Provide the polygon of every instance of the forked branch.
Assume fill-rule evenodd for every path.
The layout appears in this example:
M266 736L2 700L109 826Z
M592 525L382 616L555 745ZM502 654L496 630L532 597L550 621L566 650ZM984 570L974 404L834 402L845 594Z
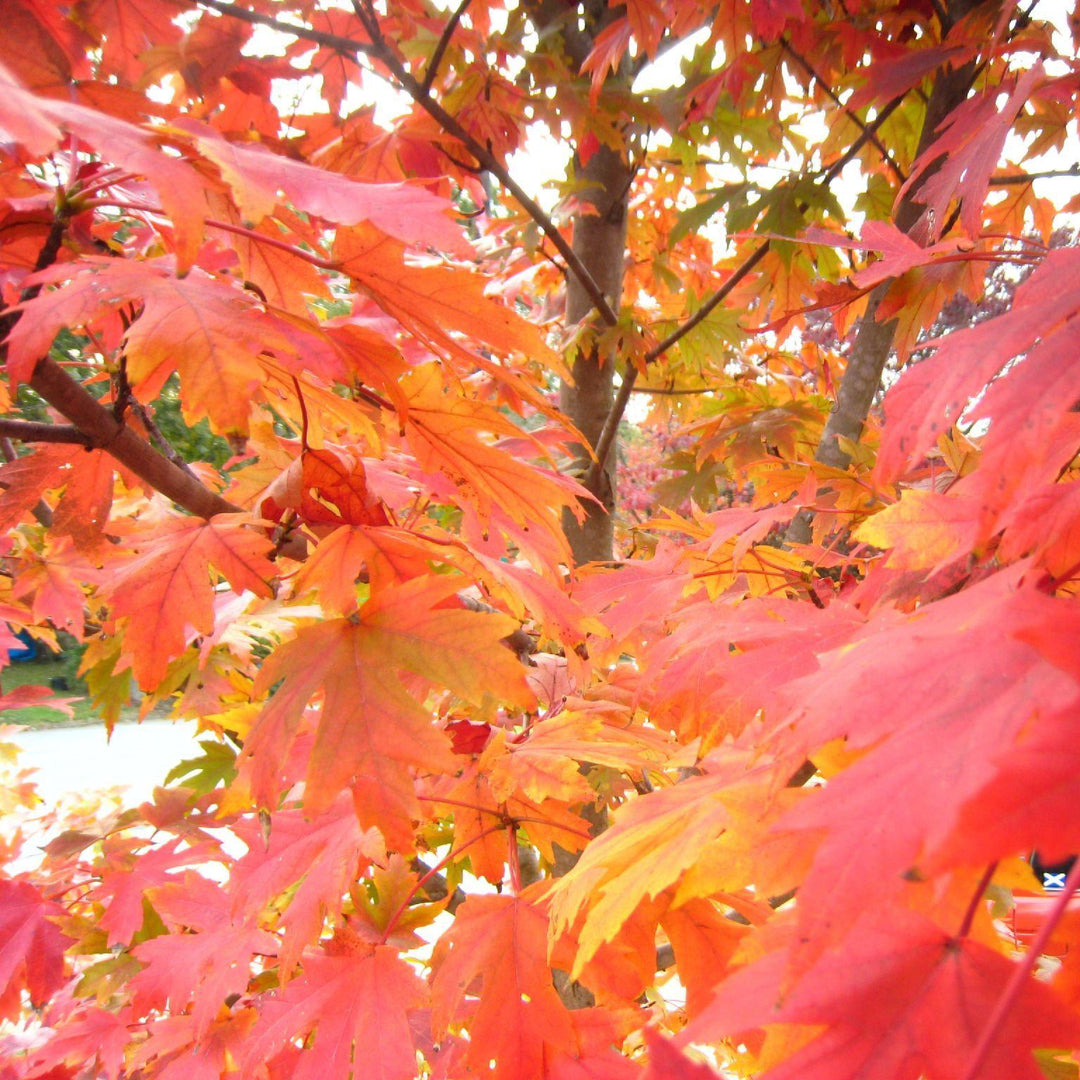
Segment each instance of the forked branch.
M694 315L686 320L644 356L644 365L651 364L703 321L759 263L771 248L771 240L767 239L745 259ZM595 459L585 480L586 485L594 482L603 468L615 440L617 432L634 387L639 368L628 366L595 448ZM848 150L821 175L820 186L826 186L833 181L869 140L874 139L879 128L902 103L904 95L898 95L881 111L872 124L864 125L860 135ZM805 212L806 204L801 203L799 213Z
M475 159L479 168L494 175L549 239L563 258L567 268L580 282L604 322L610 326L617 325L618 317L600 288L548 214L515 181L505 166L491 150L472 135L431 96L430 87L416 79L398 59L379 31L378 23L359 15L363 25L373 39L370 44L353 42L346 38L283 22L277 19L215 0L198 0L202 5L257 25L263 25L325 46L353 59L360 53L376 59L387 69L393 80L448 134L458 140Z

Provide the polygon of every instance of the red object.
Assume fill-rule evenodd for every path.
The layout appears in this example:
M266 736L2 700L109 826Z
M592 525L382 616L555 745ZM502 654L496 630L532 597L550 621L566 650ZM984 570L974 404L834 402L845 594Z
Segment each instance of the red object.
M1008 917L1009 928L1015 943L1019 946L1029 946L1058 898L1053 892L1041 895L1019 895L1015 897L1015 905ZM1069 952L1069 941L1054 931L1048 941L1044 950L1045 955L1061 958ZM1066 908L1066 915L1080 913L1080 894L1070 900Z

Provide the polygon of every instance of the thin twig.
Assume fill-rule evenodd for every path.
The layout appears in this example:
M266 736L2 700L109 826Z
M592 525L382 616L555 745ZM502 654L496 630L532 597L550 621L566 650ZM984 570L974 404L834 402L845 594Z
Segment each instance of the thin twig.
M164 435L147 409L133 394L129 399L128 406L138 419L155 445L166 458L193 478L197 478L190 465L172 445Z
M648 387L641 387L633 386L631 392L635 393L659 396L686 396L699 395L713 392L716 387L708 386L691 389L662 388Z
M600 287L547 214L513 179L502 162L485 146L474 137L425 90L422 85L394 55L376 25L370 26L358 3L356 14L374 40L370 45L358 44L340 36L297 26L216 0L198 0L205 6L254 24L267 26L351 55L358 52L377 59L384 65L403 90L449 134L458 140L477 161L480 168L493 174L553 243L569 269L579 280L593 304L607 325L616 326L618 318Z
M422 85L423 92L429 93L434 83L441 62L452 37L462 17L473 0L462 0L447 23L433 53L428 65Z
M1005 1019L1028 980L1053 930L1062 917L1080 882L1080 860L1077 860L1069 873L1064 886L1022 960L1016 967L1002 995L988 1020L963 1076L963 1080L975 1080L979 1073L989 1053Z
M339 35L291 23L220 0L198 0L199 5L256 26L263 26L319 44L337 51L369 55L373 51L371 45ZM183 0L178 0L175 6L186 10L188 6Z
M987 866L973 894L957 934L958 939L965 938L969 933L979 906L986 891L989 886L998 864L996 860Z
M784 35L780 40L780 45L824 91L827 95L860 130L869 135L870 142L890 167L902 185L908 178L888 150L875 133L869 131L867 124L854 113L819 74L809 61L791 45Z
M1080 163L1075 163L1068 168L1061 170L1048 170L1029 173L994 177L989 180L991 186L1025 185L1037 179L1052 178L1080 178Z
M771 248L771 240L765 240L763 244L740 265L704 305L689 319L645 355L644 362L648 364L656 359L706 318L757 265ZM624 375L595 447L595 459L583 481L586 486L593 484L605 467L605 462L617 435L618 428L634 387L639 369L631 365Z

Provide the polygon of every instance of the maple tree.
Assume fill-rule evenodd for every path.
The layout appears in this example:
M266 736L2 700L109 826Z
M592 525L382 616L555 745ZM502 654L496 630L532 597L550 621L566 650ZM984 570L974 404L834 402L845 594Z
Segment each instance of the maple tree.
M0 657L22 629L53 646L62 630L86 645L82 673L109 726L133 694L199 730L202 748L142 805L39 806L32 778L5 757L0 854L0 1078L553 1077L1006 1077L1078 1075L1080 930L1069 908L1079 863L1026 949L1003 922L1014 892L1036 890L1026 853L1062 860L1080 848L1075 720L1080 710L1080 250L1050 240L1066 203L1039 187L1076 130L1078 18L1057 26L1007 0L639 0L400 1L0 0L0 336L5 379L0 385ZM987 319L926 339L957 295L976 304L999 273L1023 280ZM52 699L26 686L0 697L3 714ZM563 160L545 183L520 151ZM199 437L171 445L176 408ZM370 90L395 89L392 120ZM679 74L648 79L673 54Z

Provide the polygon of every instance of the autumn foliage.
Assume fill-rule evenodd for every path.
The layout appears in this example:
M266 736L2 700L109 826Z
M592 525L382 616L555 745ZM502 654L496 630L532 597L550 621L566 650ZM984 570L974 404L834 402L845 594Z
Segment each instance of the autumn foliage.
M13 760L0 795L0 1080L398 1080L767 1077L771 1080L982 1080L1077 1076L1080 1049L1080 923L1070 905L1080 866L1047 904L1034 943L1009 932L1014 897L1039 892L1025 855L1061 860L1080 849L1080 249L1048 244L1069 197L1035 177L1073 165L1080 73L1073 27L1002 0L639 0L320 3L316 0L0 0L0 526L0 656L19 632L86 644L82 673L106 725L133 697L200 732L202 750L139 808L99 803L43 808ZM988 274L1026 275L1005 312L927 343L928 328L957 293L979 303ZM164 437L157 414L176 392L186 426L207 425L224 463L188 459ZM23 688L0 696L5 720L49 694ZM681 60L650 90L650 62L677 46Z

